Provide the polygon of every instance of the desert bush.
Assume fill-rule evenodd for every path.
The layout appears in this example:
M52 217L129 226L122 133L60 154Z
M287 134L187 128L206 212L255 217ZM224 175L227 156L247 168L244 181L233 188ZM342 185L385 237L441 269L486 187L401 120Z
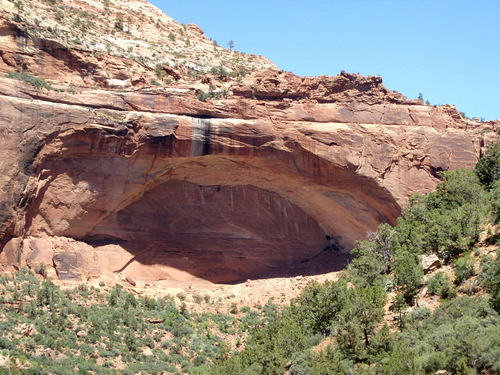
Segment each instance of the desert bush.
M424 273L419 260L416 254L413 254L407 251L401 251L395 254L393 265L394 278L398 289L402 294L406 300L406 302L412 304L412 300L418 291L423 281L423 277Z
M186 294L182 292L180 292L175 296L181 301L185 301L186 299Z
M260 322L260 314L255 311L250 311L241 319L241 323L245 324L248 328L249 325L250 327L258 325Z
M475 172L479 179L486 189L492 189L494 182L500 180L500 142L494 142L488 146L488 150L478 162L475 167Z
M230 313L233 314L237 314L238 312L238 308L236 303L232 303L230 309Z
M449 297L452 293L452 287L450 279L448 275L442 272L439 272L427 280L427 285L429 293L445 298Z
M462 284L466 280L471 277L475 274L475 262L473 258L469 255L455 259L452 263L453 268L454 266L455 278L455 284L458 285Z
M11 72L7 73L6 77L11 78L18 80L23 81L28 83L36 88L44 88L48 90L54 90L54 89L51 85L41 78L36 77L29 73L25 72L19 72L15 71L17 72Z

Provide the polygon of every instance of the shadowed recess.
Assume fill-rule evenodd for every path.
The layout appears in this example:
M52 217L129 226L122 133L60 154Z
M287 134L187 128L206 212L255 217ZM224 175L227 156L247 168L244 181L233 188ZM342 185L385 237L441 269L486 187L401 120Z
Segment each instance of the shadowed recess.
M62 268L69 267L73 278L82 278L89 274L121 273L145 280L189 280L195 278L221 283L239 282L248 279L318 274L343 269L348 261L348 253L358 239L375 230L381 222L393 223L401 210L390 193L372 179L358 174L352 165L332 163L312 153L293 140L287 140L282 147L258 136L237 136L205 119L193 119L194 127L178 132L190 137L169 135L167 130L179 125L171 118L172 123L162 124L164 130L134 149L127 138L99 131L73 133L62 139L64 152L45 159L38 170L39 190L26 215L26 235L36 238L50 237L55 240L28 246L48 249L63 275ZM58 237L81 241L77 244L58 245Z
M305 263L312 260L324 251L332 249L324 231L319 224L300 209L275 193L249 185L237 186L201 186L183 181L168 181L147 192L144 196L127 207L113 214L94 228L84 240L97 245L100 241L104 243L118 243L134 256L133 261L145 264L161 264L180 269L198 277L214 282L230 282L268 276L286 276ZM121 271L128 265L124 262L115 271Z

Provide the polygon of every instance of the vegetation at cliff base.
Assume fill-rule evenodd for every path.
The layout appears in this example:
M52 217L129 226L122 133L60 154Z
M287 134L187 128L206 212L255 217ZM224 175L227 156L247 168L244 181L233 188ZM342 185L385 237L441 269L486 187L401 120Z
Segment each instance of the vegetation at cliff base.
M208 364L221 359L230 350L226 341L244 340L250 327L261 322L259 314L249 309L237 315L210 312L200 313L190 312L180 298L170 297L152 298L138 295L118 285L111 288L89 286L83 283L76 289L63 289L25 267L13 275L3 274L0 278L0 374L136 374L157 374L163 371L170 374L208 374ZM208 305L208 299L198 296L197 303Z
M498 223L500 200L498 173L498 144L493 144L473 172L464 169L442 173L442 180L433 193L412 196L395 227L384 224L353 250L353 260L336 281L312 282L287 306L280 307L271 302L257 310L232 304L227 314L209 311L210 298L196 296L195 303L207 305L204 313L195 313L187 308L185 294L156 298L140 295L119 285L98 287L81 284L77 289L62 289L47 279L43 268L32 270L24 268L15 273L0 275L0 373L25 374L158 374L163 372L174 374L382 374L491 374L500 373L500 237ZM433 260L424 270L423 260L429 258Z
M40 78L36 77L29 73L25 72L11 72L7 73L6 77L11 78L29 83L30 84L36 88L44 88L48 90L54 89L46 82L46 81Z
M459 374L500 374L500 258L498 225L498 144L493 144L473 172L464 169L442 173L442 181L434 192L412 197L395 227L383 224L369 241L360 241L353 251L354 259L339 279L322 284L312 283L296 299L265 326L257 328L250 334L246 349L220 361L210 369L216 374L433 374L437 372ZM439 256L440 269L423 269L421 260L432 255Z

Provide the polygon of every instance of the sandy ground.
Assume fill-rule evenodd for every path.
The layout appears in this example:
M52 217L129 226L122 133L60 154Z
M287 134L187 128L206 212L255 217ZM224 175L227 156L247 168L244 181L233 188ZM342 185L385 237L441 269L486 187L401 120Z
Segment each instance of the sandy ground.
M98 288L110 289L114 284L120 284L126 289L139 295L146 295L152 297L173 296L178 304L185 303L189 311L196 312L210 311L215 312L228 313L235 305L240 309L245 306L257 309L263 306L270 300L279 305L287 304L302 291L307 284L314 280L321 283L327 280L336 280L349 261L349 255L337 255L325 254L324 257L319 257L313 261L295 268L283 277L278 277L262 275L258 278L232 284L215 284L203 279L196 278L179 270L170 270L171 278L154 281L143 281L118 273L111 276L103 276L89 280L88 284Z
M265 305L270 299L278 305L286 304L300 293L308 283L314 280L320 282L337 279L340 271L335 271L317 275L271 278L263 278L236 284L215 284L204 280L196 279L180 281L162 280L154 282L145 282L137 281L119 274L114 275L114 277L101 277L89 280L88 285L100 289L109 290L116 284L120 284L127 290L138 295L153 297L173 296L178 304L185 303L189 311L198 313L206 311L228 313L235 304L240 309L245 306L258 309ZM75 283L63 283L63 287L75 287Z

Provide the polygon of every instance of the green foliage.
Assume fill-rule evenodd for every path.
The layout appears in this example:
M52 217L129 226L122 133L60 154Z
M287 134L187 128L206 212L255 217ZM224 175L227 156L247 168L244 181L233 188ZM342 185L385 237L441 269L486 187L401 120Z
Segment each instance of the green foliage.
M216 67L211 68L210 73L219 77L220 78L224 76L232 77L236 77L237 74L235 72L227 70L224 66L221 65Z
M228 350L223 341L211 332L217 332L217 322L224 322L226 331L232 331L236 335L237 320L224 314L210 315L180 314L172 298L161 298L137 297L117 285L108 292L82 283L77 289L63 291L49 280L40 281L41 276L24 267L12 277L0 276L0 282L3 286L2 296L21 303L19 310L0 303L0 349L5 357L24 363L24 373L51 374L67 374L77 371L104 374L160 373L164 371L179 373L180 367L184 373L206 374L208 364L219 359ZM33 324L37 332L31 337L23 335L22 324ZM164 322L153 330L148 318L164 318ZM61 361L46 357L49 349L56 355L63 354ZM166 332L171 332L175 338L171 342L161 339ZM149 347L154 355L146 357L142 353L145 347ZM180 353L189 353L189 357Z
M290 357L294 352L304 350L306 342L304 329L295 318L286 314L280 319L271 322L263 328L254 331L247 343L245 350L241 356L241 363L246 367L259 369L258 373L271 373L282 374L286 371L284 367Z
M427 282L428 290L432 295L436 295L445 298L452 296L455 294L452 288L451 282L449 276L443 272L439 272L430 278Z
M483 264L483 270L479 276L481 281L483 285L487 287L490 297L489 301L492 308L496 311L500 313L500 249L496 252L496 257L495 259Z
M402 349L399 351L397 351L392 354L382 368L382 373L385 375L401 375L399 374L417 375L421 374L421 371L415 357L415 354L411 350L407 349Z
M357 359L363 359L366 355L365 348L370 345L371 338L375 332L375 328L382 318L384 314L383 306L385 301L386 294L380 285L357 287L349 290L346 303L339 315L339 323L336 328L336 332L335 336L339 344L340 348L351 354Z
M350 276L356 279L356 284L365 283L368 285L372 285L383 280L381 276L389 272L393 255L394 241L395 231L389 224L382 224L379 228L377 233L371 235L370 241L359 241L356 248L350 253L355 257L349 266Z
M44 80L40 78L34 76L29 73L23 72L11 72L7 73L6 77L15 79L20 80L26 82L30 84L36 88L44 88L48 90L50 90L54 89L53 87Z
M442 172L443 181L438 185L435 192L432 192L427 195L428 198L427 203L430 208L441 209L451 209L462 206L465 204L473 204L478 208L483 204L484 198L484 190L479 183L479 180L474 172L463 168L452 171Z
M230 313L233 314L237 314L238 312L238 308L236 303L232 303L230 309Z
M444 180L437 186L437 190L425 196L416 195L409 200L409 204L404 210L396 228L396 235L395 246L416 254L423 252L435 252L448 261L468 250L479 241L480 225L486 217L487 207L486 193L473 172L464 169L460 169L456 171L443 173Z
M489 145L487 152L483 156L477 163L475 168L475 172L479 179L486 189L492 189L494 182L500 180L500 142L496 142Z
M197 95L197 99L201 101L207 101L210 97L210 95L202 90L200 90Z
M241 324L242 322L244 326L247 327L257 326L260 322L260 316L258 312L251 310L253 311L248 311L248 312L241 320Z
M456 278L455 279L455 284L458 285L462 284L466 280L473 276L475 273L475 263L469 253L469 255L457 258L452 263L455 273Z
M496 225L500 223L500 181L498 180L492 184L492 187L490 193L490 200L491 210L493 221Z
M23 11L24 10L24 6L22 2L23 1L17 0L19 1L15 1L14 4L15 8L19 11Z
M338 315L345 305L347 300L347 284L345 280L337 282L328 282L321 284L314 282L309 283L303 291L300 296L295 299L291 302L291 311L293 316L296 316L298 321L302 322L306 329L313 333L319 333L326 334L331 332L331 327L334 320L338 320Z
M155 73L156 77L160 79L161 80L165 76L165 72L163 68L163 64L159 64L159 63L155 65Z
M394 278L398 289L405 298L407 302L411 303L412 299L418 291L423 281L423 270L417 255L406 251L400 251L395 256L393 266Z
M417 359L426 373L433 373L439 370L446 370L452 373L457 373L467 367L473 369L479 373L486 368L500 366L497 353L500 347L499 333L500 327L498 314L491 310L485 300L480 298L460 297L449 301L437 309L432 316L420 323L418 337L411 335L411 331L402 334L398 343L399 347L404 348L412 341L413 352L418 354Z
M395 312L394 320L399 329L401 330L404 328L405 324L406 313L408 309L408 305L406 301L406 299L404 295L400 293L397 293L390 308L391 308L391 310Z
M331 346L328 346L327 348L319 353L314 353L310 351L301 353L294 356L290 370L291 374L296 375L309 374L320 375L324 374L341 375L354 373L354 361L345 358L342 353Z
M214 91L214 87L210 87L209 93L202 90L199 90L198 94L197 95L197 99L201 101L206 101L210 99L219 99L223 98L227 96L227 92L226 90L218 91Z

